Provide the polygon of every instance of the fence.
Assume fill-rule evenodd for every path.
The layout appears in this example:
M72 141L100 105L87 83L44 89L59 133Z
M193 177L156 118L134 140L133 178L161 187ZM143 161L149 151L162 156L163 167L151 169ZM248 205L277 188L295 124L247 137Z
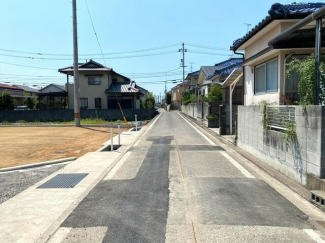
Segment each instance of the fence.
M266 109L266 114L268 121L268 127L273 128L281 130L287 130L286 125L289 122L295 122L295 115L296 117L295 111L295 107L293 106L267 106Z
M74 119L74 110L18 110L8 111L2 110L4 111L0 111L0 122L6 121L11 122L15 122L21 120L29 122L40 121L40 122L59 121L69 121ZM82 109L80 113L82 118L101 118L107 120L123 120L120 110L98 109ZM123 110L125 115L128 120L133 120L135 115L137 115L138 119L145 120L152 119L158 112L154 109L133 109L129 110Z
M259 106L239 106L238 111L238 134L237 145L269 165L278 170L290 178L313 190L318 190L317 186L312 185L313 178L325 178L325 106L306 106L305 110L302 106L291 106L287 107L283 106L275 106L267 107L267 114L269 118L269 127L274 127L277 129L263 129L263 109ZM285 124L289 121L294 121L296 125L294 140L290 141L287 148L284 140L285 136L284 130Z

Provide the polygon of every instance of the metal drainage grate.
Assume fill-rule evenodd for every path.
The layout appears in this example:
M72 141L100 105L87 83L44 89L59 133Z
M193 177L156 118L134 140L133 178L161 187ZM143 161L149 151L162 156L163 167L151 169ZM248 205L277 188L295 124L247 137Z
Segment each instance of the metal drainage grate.
M73 188L83 179L89 174L87 173L78 173L73 174L59 174L54 177L37 188L40 189L49 189L68 188Z

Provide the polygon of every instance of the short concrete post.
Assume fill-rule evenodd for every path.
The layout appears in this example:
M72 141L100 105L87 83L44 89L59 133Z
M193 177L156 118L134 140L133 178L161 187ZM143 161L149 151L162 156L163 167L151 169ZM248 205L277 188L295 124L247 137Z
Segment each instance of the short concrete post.
M111 134L111 151L113 151L114 150L113 145L113 122L110 122Z
M137 126L137 115L135 115L135 119L136 127L136 131L138 131Z
M120 146L121 145L120 142L120 121L118 121L118 145Z

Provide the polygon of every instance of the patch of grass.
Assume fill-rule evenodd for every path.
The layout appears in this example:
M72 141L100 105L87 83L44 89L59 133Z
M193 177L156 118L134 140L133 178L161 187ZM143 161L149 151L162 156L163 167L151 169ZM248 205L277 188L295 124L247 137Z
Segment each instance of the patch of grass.
M27 122L24 120L19 120L15 122L2 121L2 125L16 125L17 123L25 125L74 125L74 120L69 121L61 120L63 121L44 122L37 121L31 122ZM80 120L81 125L109 125L111 121L112 122L117 123L117 120L107 120L100 118L86 118ZM125 124L124 120L119 120L121 124Z

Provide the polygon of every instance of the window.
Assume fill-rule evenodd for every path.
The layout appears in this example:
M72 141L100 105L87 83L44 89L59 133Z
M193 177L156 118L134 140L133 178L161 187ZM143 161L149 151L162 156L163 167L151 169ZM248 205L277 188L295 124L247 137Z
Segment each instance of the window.
M99 108L100 110L101 106L101 98L95 98L95 108Z
M278 88L278 61L277 59L273 59L256 67L255 70L255 93L260 93L276 91Z
M88 85L101 85L101 78L99 77L88 77Z
M127 98L123 99L120 99L119 102L123 110L124 109L132 109L133 107L133 100L132 98L126 99ZM118 103L116 99L108 99L108 109L119 109L119 107Z
M88 108L88 98L80 98L80 108Z

